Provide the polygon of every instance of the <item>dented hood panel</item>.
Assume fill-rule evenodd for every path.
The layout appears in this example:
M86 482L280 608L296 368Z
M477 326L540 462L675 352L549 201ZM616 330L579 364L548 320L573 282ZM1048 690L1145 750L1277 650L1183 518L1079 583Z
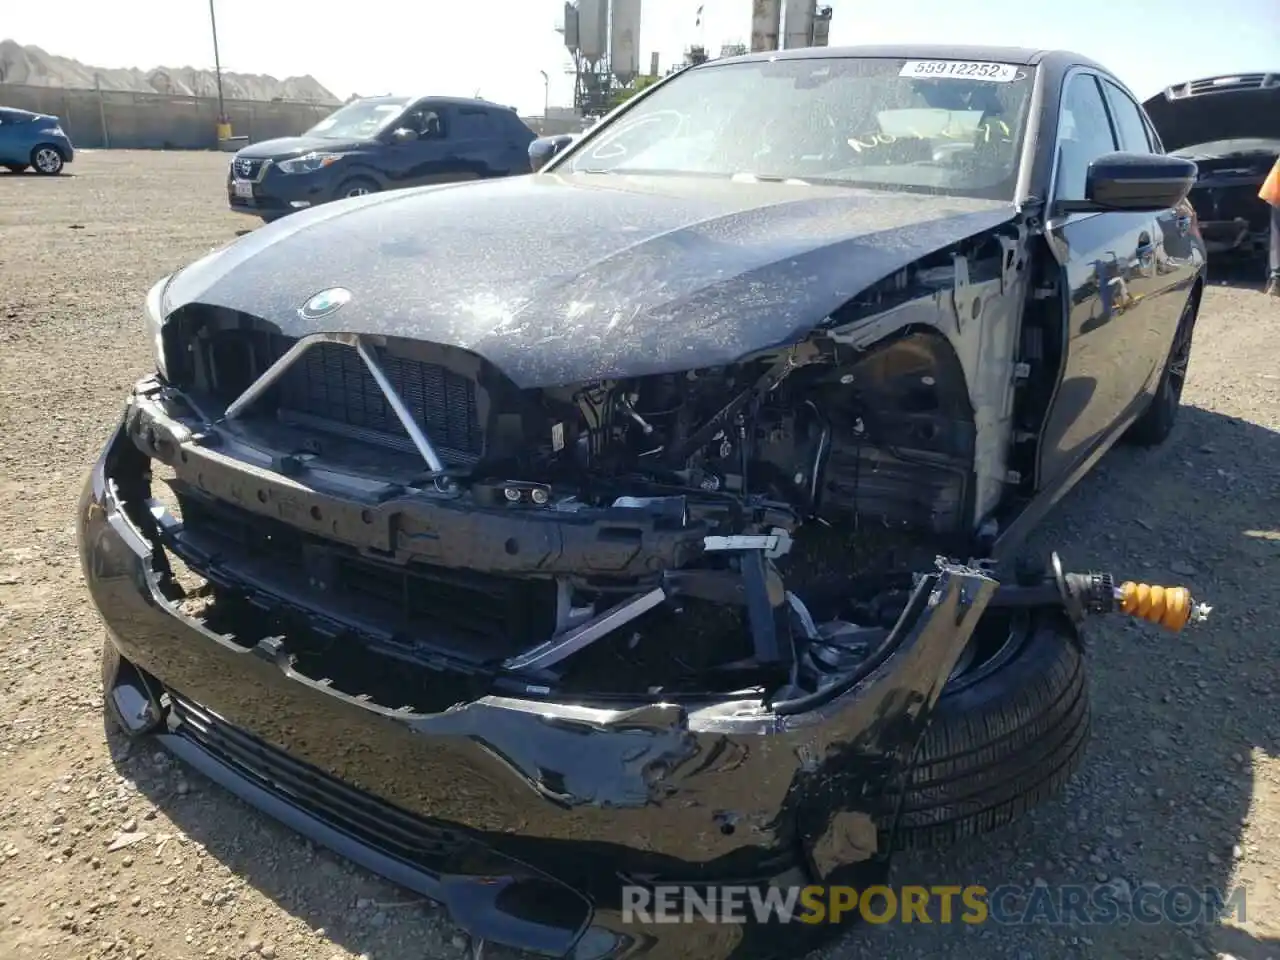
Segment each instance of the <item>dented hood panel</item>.
M1010 203L829 187L689 178L546 174L400 191L328 204L266 226L175 274L165 293L164 314L195 302L253 314L293 337L324 330L406 337L449 344L481 354L524 388L724 365L752 351L796 341L857 292L924 255L1010 220L1016 215ZM351 291L350 303L318 322L303 319L297 311L312 295L335 286Z

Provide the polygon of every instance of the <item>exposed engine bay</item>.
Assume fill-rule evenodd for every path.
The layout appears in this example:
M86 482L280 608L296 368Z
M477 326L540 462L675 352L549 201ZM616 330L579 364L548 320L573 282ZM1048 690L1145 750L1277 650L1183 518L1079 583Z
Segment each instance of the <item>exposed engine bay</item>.
M942 331L913 325L869 348L840 332L868 316L921 303L934 315L957 281L946 261L940 272L914 266L861 295L823 331L798 344L755 353L731 367L522 390L481 358L452 346L351 334L322 334L291 341L251 316L195 305L176 312L164 329L165 378L140 383L129 417L129 433L141 453L172 472L168 507L142 486L125 499L148 501L155 540L205 582L193 591L216 599L214 613L258 624L263 611L306 624L320 658L390 657L498 688L589 697L688 696L754 688L781 699L817 692L873 662L919 575L941 556L971 556L976 428L964 371Z

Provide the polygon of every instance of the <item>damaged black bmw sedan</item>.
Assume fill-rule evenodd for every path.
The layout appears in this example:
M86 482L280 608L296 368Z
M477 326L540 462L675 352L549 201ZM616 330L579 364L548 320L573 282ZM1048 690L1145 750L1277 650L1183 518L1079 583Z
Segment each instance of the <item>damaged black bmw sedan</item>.
M1158 444L1173 430L1204 281L1205 253L1186 199L1195 164L1158 154L1134 97L1105 69L1069 52L897 47L797 50L708 62L654 85L529 176L343 200L259 229L156 284L144 303L157 369L138 383L87 484L78 519L84 575L106 626L104 681L108 713L128 735L153 738L243 799L369 868L441 902L473 937L560 958L713 957L792 954L808 941L780 924L644 922L623 910L623 885L875 883L896 846L947 841L998 827L1055 792L1078 764L1090 727L1078 622L1086 612L1123 611L1178 629L1205 613L1186 592L1005 562L1028 529L1119 438Z

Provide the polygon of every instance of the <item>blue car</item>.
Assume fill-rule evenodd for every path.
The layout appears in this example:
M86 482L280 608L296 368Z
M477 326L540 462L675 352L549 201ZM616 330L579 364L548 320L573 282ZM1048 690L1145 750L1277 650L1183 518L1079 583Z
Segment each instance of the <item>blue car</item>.
M14 173L21 173L31 166L38 174L55 175L61 173L65 164L73 161L74 149L71 140L61 127L59 117L16 109L0 107L0 166Z

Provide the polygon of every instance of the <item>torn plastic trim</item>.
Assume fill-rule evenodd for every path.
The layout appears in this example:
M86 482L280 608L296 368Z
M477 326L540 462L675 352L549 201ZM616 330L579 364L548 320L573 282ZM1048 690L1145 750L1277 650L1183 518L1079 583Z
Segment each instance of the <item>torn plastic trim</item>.
M840 701L886 667L904 646L914 649L933 644L950 644L946 657L947 671L939 680L927 706L932 706L1000 585L990 574L981 569L938 557L934 572L919 574L913 591L887 638L871 655L837 683L788 700L776 700L769 705L779 717L820 713L824 707Z

